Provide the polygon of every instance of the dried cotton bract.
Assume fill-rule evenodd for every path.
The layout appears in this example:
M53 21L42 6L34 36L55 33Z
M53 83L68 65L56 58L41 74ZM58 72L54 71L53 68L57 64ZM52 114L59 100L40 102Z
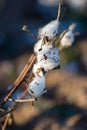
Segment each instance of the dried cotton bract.
M40 76L41 77L45 76L47 72L43 69L45 68L41 68L43 67L38 63L37 63L35 64L34 65L32 71L35 76Z
M28 88L30 96L34 98L36 98L40 96L44 93L45 85L45 77L44 76L42 77L36 76L33 80L29 85L29 90Z

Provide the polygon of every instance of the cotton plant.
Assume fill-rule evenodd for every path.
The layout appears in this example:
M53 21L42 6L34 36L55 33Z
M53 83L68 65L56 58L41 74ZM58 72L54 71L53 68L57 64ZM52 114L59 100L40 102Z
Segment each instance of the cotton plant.
M58 33L59 23L60 23L59 18L59 12L57 18L57 19L49 23L39 30L38 36L40 39L34 46L34 53L36 54L36 58L37 58L36 62L33 67L33 72L35 77L30 84L31 88L33 88L33 91L35 87L36 89L37 87L36 92L37 94L38 92L38 94L37 98L38 97L43 94L44 90L45 88L45 86L41 88L44 88L44 89L39 89L34 83L34 81L38 78L44 77L45 79L46 74L51 70L55 69L59 69L60 67L60 56L59 51L60 47L58 50L58 48L54 46L55 38ZM74 32L75 24L71 24L73 25L70 25L68 29L62 34L61 34L59 38L61 39L59 43L59 44L62 49L65 48L72 46L73 42L74 44L75 37ZM45 74L43 76L43 72L44 70ZM33 95L34 97L35 92L35 91L34 91ZM60 6L59 7L60 9Z
M44 92L45 88L45 81L46 75L50 70L59 69L60 67L60 52L59 54L60 48L64 49L62 48L70 47L73 43L75 39L74 32L75 24L70 25L68 29L62 33L59 37L59 50L55 45L55 40L58 34L59 27L61 19L60 15L61 13L61 8L62 4L59 4L58 13L57 18L54 20L50 22L46 25L39 29L38 32L37 41L34 46L34 53L36 57L36 60L32 67L32 69L31 76L33 73L33 77L31 83L28 84L28 92L30 96L30 97L37 98L41 96ZM23 30L27 30L25 31L29 32L27 27L23 27Z
M27 68L26 65L23 71L19 76L19 78L15 81L16 82L12 85L15 86L15 89L13 88L4 99L5 100L1 103L3 104L7 101L13 101L18 102L18 100L13 100L10 98L9 98L11 95L17 88L22 82L25 82L28 75L28 72L30 72L29 78L32 77L32 79L30 83L27 83L26 88L27 86L27 92L29 96L29 99L36 99L46 92L47 92L45 89L46 80L46 76L48 72L55 69L59 69L60 67L60 50L61 52L63 48L66 48L72 46L75 40L75 34L74 30L75 28L75 24L70 25L68 29L66 30L59 36L58 32L59 30L60 21L61 17L60 18L61 10L61 4L59 4L58 13L57 18L49 23L38 30L38 34L37 38L31 31L29 31L27 26L25 24L22 29L23 30L27 32L33 37L37 40L35 44L33 50L34 50L33 59L27 64ZM57 40L57 45L55 44L56 38ZM57 36L60 37L57 39ZM21 96L24 97L24 95ZM24 101L25 103L25 98ZM30 101L32 100L27 100Z

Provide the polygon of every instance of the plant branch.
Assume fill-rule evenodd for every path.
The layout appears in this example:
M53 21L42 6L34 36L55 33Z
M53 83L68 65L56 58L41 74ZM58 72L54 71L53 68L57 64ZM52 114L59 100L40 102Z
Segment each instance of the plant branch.
M12 108L9 110L4 111L1 115L0 113L0 117L2 117L8 114L9 113L10 113L15 110L17 109L15 108L16 107Z
M62 2L60 2L58 6L58 11L57 20L60 21L61 14L61 10Z
M9 112L6 116L6 118L2 128L2 130L5 130L6 127L10 116L10 114Z
M25 24L22 28L22 30L26 31L29 35L31 35L37 42L39 40L36 35L35 35L30 31L26 25Z
M14 99L10 99L8 100L16 103L20 103L31 102L35 101L36 100L32 98L33 99L16 99L12 100Z
M62 1L59 3L59 6L58 6L58 15L57 15L57 20L60 22L61 22L62 19L63 19L65 12L66 8L64 7L64 5ZM62 13L63 12L63 13ZM62 15L61 15L62 14Z
M12 88L5 97L1 103L0 106L1 107L4 105L9 98L15 91L23 81L25 78L27 74L31 69L32 68L34 63L36 60L36 56L34 55L32 55L28 62L25 66L21 73L15 81L12 86L14 86Z

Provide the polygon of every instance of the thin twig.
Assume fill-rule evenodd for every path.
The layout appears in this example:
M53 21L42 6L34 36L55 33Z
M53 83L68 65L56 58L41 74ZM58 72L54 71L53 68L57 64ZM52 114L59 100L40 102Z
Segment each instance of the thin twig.
M16 102L14 102L16 100L12 99L8 99L8 101L13 101L13 103L11 105L9 109L11 110L9 110L5 111L5 109L1 115L0 113L0 117L7 115L7 114L12 112L12 111L16 110L16 106L15 108L16 104ZM19 100L23 99L26 95L28 92L27 87L16 101ZM33 100L34 100L34 99L33 98ZM24 102L25 102L25 101L24 100ZM28 100L28 102L29 102L29 101ZM13 108L11 108L11 107L12 107Z
M21 95L19 98L20 99L12 100L14 99L9 99L9 101L13 101L14 103L9 107L14 106L17 104L15 103L21 103L30 102L34 102L36 100L34 99L28 99L24 100L26 99L22 100L22 98L24 98L28 91L27 90L26 88L25 90ZM16 107L13 108L7 111L2 113L0 116L1 117L6 115L6 116L3 127L2 126L2 130L5 130L6 127L10 116L10 114L13 114L11 112L17 109L16 108Z
M58 7L58 11L57 20L60 21L61 14L61 10L62 2L60 2Z
M9 99L9 101L13 101L14 102L19 103L32 102L36 100L34 99Z
M7 110L7 111L3 110L3 113L2 114L0 114L0 117L7 115L8 113L11 113L13 111L16 110L15 104L16 105L16 102L12 103L12 105L10 106L11 109L10 110ZM29 93L27 88L23 91L23 93L20 95L20 97L16 100L17 101L17 100L20 100L24 98ZM31 100L29 99L26 101L23 100L23 102L31 102ZM12 101L12 100L15 101L14 99L8 99L8 101ZM32 102L34 100L35 101L35 99L32 99ZM29 101L30 100L30 101ZM11 107L12 107L12 108ZM14 107L14 108L13 108Z
M36 59L36 56L34 55L33 54L24 68L21 73L13 84L13 87L12 88L5 97L1 103L0 106L1 107L4 105L11 95L12 95L22 82L26 76L27 74L31 69Z
M9 110L7 110L0 114L0 117L2 117L8 114L9 113L10 113L15 110L16 110L15 106L14 108L12 108Z
M60 23L63 18L66 10L66 8L64 7L64 3L61 1L59 4L58 8L58 12L57 19ZM62 12L63 10L63 14ZM62 15L61 16L61 14L62 14Z
M10 118L10 114L9 112L6 116L5 121L3 125L2 130L5 130L6 127L8 122L9 116Z
M22 30L26 31L29 35L31 35L37 42L39 40L36 35L31 32L25 24L22 28Z

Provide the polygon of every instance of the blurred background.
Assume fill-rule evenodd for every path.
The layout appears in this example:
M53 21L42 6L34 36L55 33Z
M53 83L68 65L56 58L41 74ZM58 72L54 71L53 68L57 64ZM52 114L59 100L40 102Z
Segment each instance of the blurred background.
M62 21L59 30L59 34L71 24L74 23L77 25L75 31L79 31L80 35L76 39L75 43L71 48L63 50L61 53L61 70L56 70L49 72L46 78L46 87L48 91L47 93L40 97L38 101L36 102L34 106L28 103L20 105L17 110L13 112L13 123L9 119L7 130L37 130L87 130L87 12L86 14L87 8L87 0L64 0L64 2L66 9L65 15ZM25 32L21 30L22 26L26 24L32 32L36 35L38 34L38 29L56 18L57 14L57 5L60 0L0 0L0 98L1 100L7 90L17 77L27 62L31 53L33 53L33 47L36 41L30 35ZM13 95L16 99L23 89L23 83L19 90ZM1 124L3 121L3 119L0 119Z

